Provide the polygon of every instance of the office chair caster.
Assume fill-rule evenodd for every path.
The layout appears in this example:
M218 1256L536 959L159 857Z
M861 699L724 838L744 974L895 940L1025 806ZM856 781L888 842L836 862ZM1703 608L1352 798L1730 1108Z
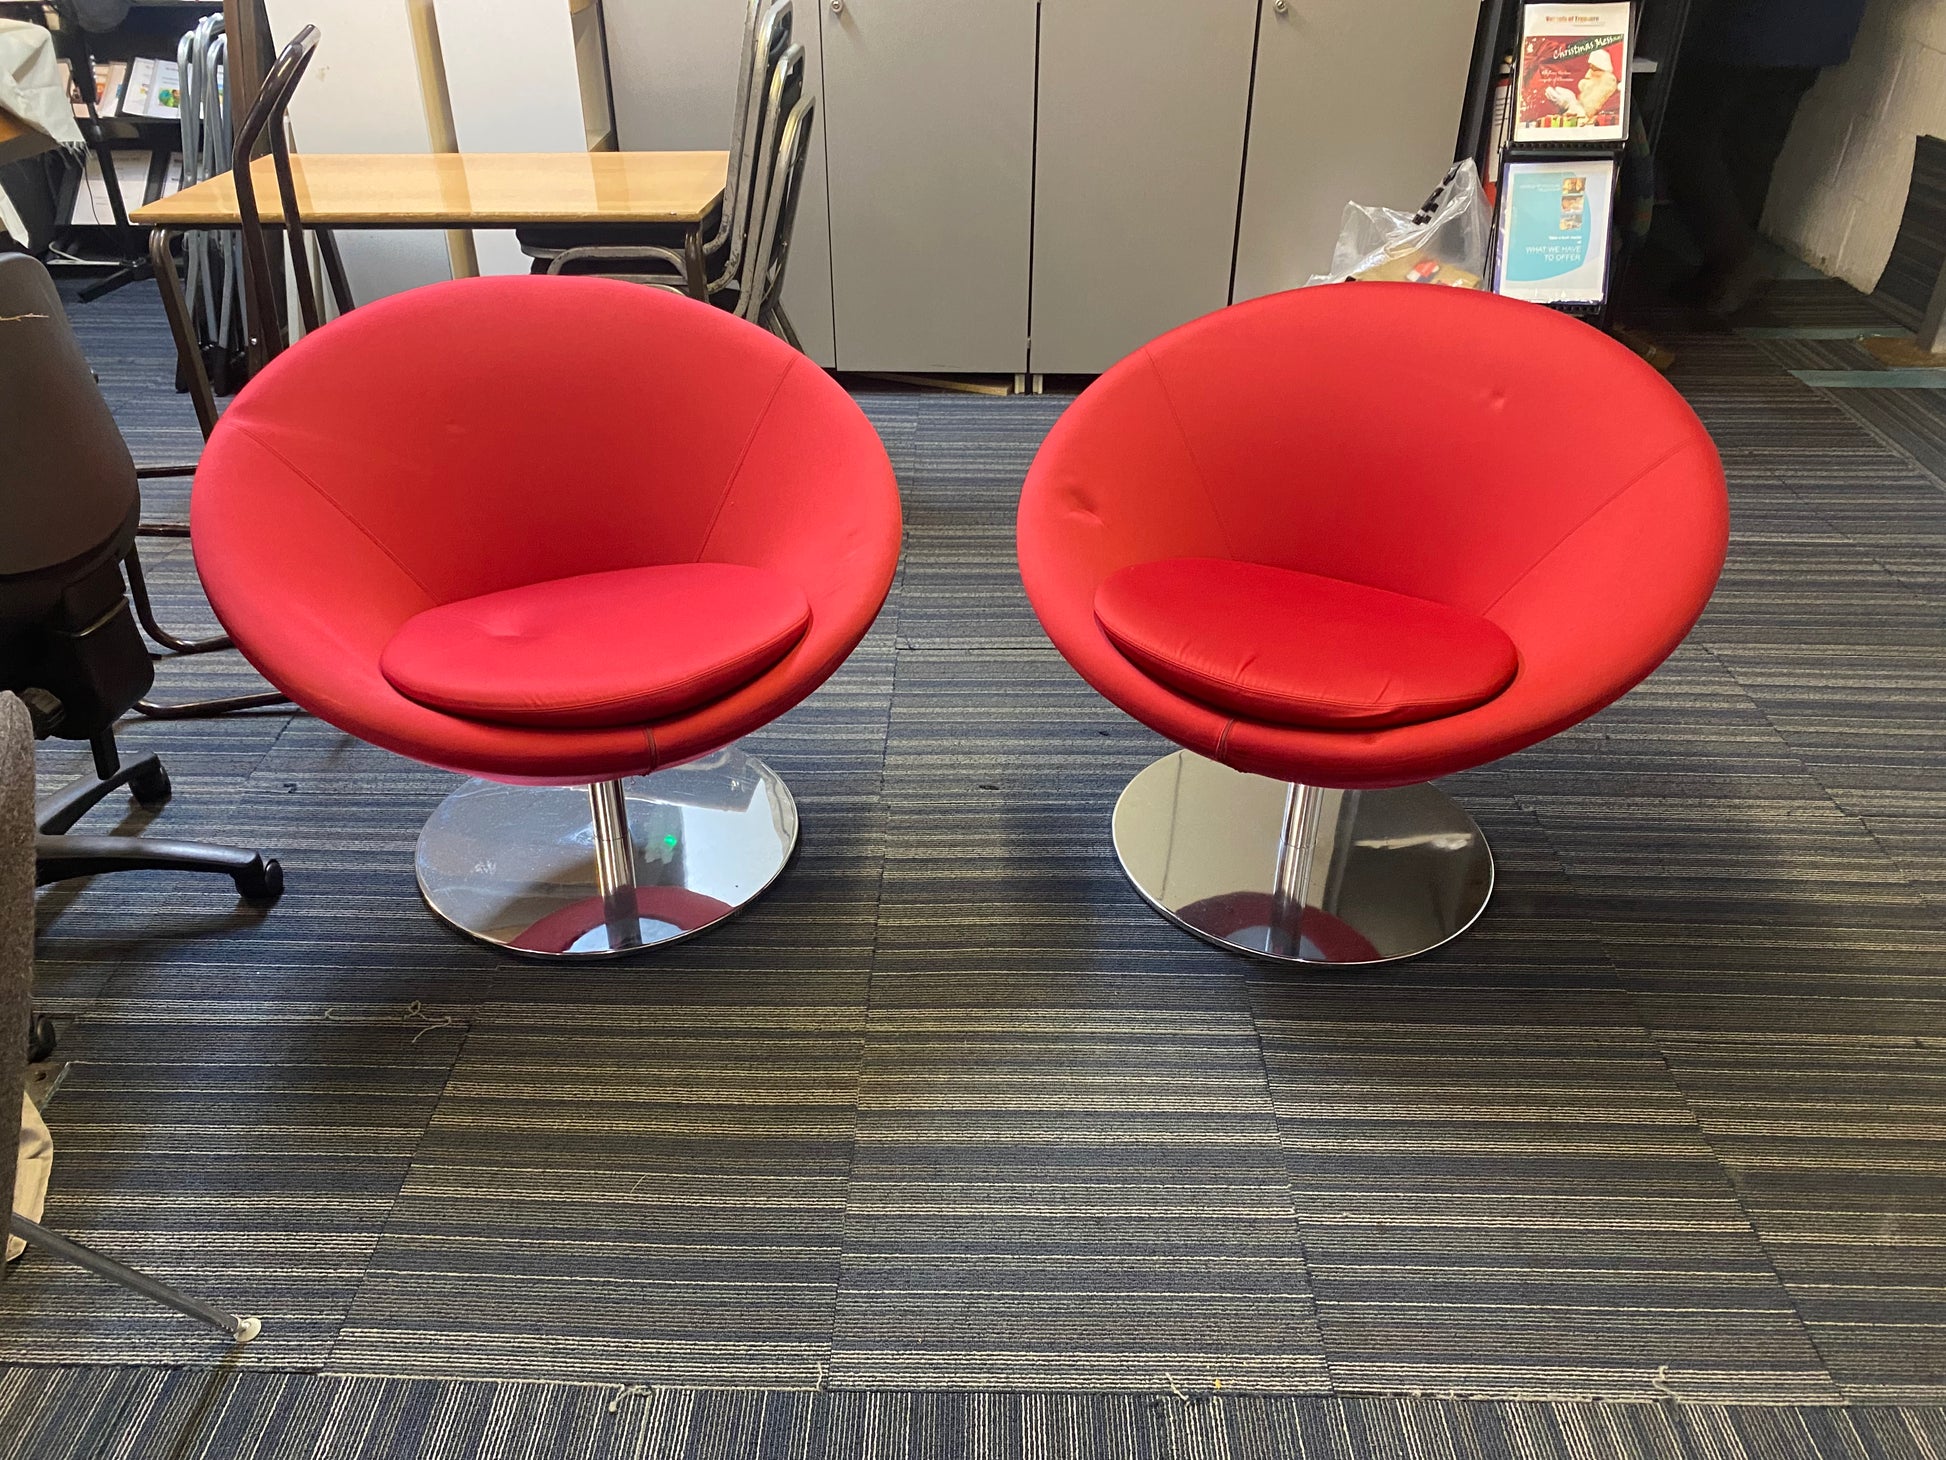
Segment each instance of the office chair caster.
M37 1014L32 1017L29 1025L26 1055L28 1064L38 1064L52 1057L58 1047L58 1031L54 1022L48 1015Z
M134 800L145 811L157 811L166 805L172 795L173 787L167 771L158 758L149 755L129 767L127 785Z
M266 859L259 853L253 863L237 872L234 879L238 893L245 901L255 905L268 906L279 900L284 890L284 878L280 861L274 858Z

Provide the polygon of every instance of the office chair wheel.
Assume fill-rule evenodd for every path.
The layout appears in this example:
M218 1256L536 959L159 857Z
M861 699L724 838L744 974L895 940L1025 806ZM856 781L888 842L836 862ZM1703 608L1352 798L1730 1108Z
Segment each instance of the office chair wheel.
M30 1065L50 1059L58 1047L58 1031L52 1019L45 1015L36 1014L32 1018L28 1028L27 1061Z
M146 759L129 777L128 786L137 804L146 810L158 810L167 803L172 794L172 783L167 771L160 761L152 757Z
M245 900L254 904L267 905L276 902L284 892L284 879L280 861L276 859L265 859L260 854L251 866L235 874L234 879L239 895Z

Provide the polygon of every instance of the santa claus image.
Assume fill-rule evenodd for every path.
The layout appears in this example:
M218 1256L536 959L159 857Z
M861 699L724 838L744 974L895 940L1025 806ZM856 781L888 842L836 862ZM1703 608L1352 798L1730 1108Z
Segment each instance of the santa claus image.
M1595 121L1619 89L1620 82L1616 74L1614 57L1608 49L1598 49L1588 55L1586 72L1575 90L1562 86L1549 87L1544 95L1564 113L1586 123Z

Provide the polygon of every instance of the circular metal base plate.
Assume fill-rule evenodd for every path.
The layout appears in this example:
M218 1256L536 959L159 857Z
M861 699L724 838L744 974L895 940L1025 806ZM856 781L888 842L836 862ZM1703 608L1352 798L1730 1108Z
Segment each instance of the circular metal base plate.
M462 932L525 957L574 959L619 957L694 936L729 917L768 888L787 863L797 841L797 812L791 793L777 774L757 759L732 749L624 783L636 872L635 917L611 913L597 886L593 821L587 788L514 786L481 780L468 780L442 803L419 835L416 863L420 891L433 911Z
M1168 918L1208 941L1256 957L1310 965L1339 966L1380 963L1417 956L1456 938L1480 916L1492 892L1494 863L1483 833L1463 808L1429 784L1375 791L1324 791L1315 855L1298 897L1278 897L1278 872L1289 783L1239 772L1183 750L1148 766L1127 785L1115 809L1112 835L1122 867L1143 898Z

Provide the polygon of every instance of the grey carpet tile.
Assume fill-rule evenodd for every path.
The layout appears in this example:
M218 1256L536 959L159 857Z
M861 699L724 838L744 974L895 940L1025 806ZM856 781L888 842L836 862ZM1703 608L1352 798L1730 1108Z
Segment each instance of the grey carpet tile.
M1830 804L1748 693L1697 636L1681 648L1643 683L1595 716L1489 769L1497 784L1532 810L1580 803L1619 806L1646 801L1736 801L1742 798L1808 802L1827 812Z
M1769 460L1801 449L1840 450L1873 439L1849 414L1818 392L1782 371L1696 380L1684 378L1681 362L1669 377L1693 407L1726 457L1739 456L1747 460ZM1787 440L1778 428L1782 419L1790 422Z
M1946 1413L1932 1406L1791 1408L1684 1406L1674 1411L1690 1453L1707 1460L1932 1460L1946 1443Z
M1933 1460L1946 1436L1946 1419L1937 1408L1906 1406L1798 1408L1675 1404L1469 1401L1426 1397L1262 1398L1187 1391L1129 1395L695 1390L218 1371L14 1368L0 1371L0 1458L25 1460L389 1460L410 1454L432 1460L924 1460Z
M45 1218L50 1226L207 1298L264 1319L264 1336L237 1356L244 1364L285 1366L322 1363L335 1340L464 1034L464 1025L400 1019L390 1011L332 1010L213 1011L170 1004L157 1008L108 1001L64 1030L62 1055L72 1062L68 1080L48 1112L59 1163ZM119 1288L32 1253L0 1292L0 1355L10 1360L208 1362L224 1353L227 1340Z
M901 647L922 650L1045 649L1049 644L1020 587L1015 557L1015 517L1020 489L1042 437L1070 402L1059 397L1017 397L999 400L964 397L927 398L916 443L922 469L903 481L908 519L906 585L899 626Z
M179 1370L156 1366L111 1365L67 1366L34 1364L0 1367L0 1460L96 1460L112 1447L130 1451L143 1431L139 1420L124 1421L171 1381ZM166 1453L169 1441L157 1447Z
M1824 1036L1789 1039L1663 1035L1661 1049L1835 1378L1854 1400L1946 1400L1946 1133L1937 1116L1946 1095L1946 1039Z
M812 1387L824 1372L851 1154L866 976L862 963L847 977L799 978L821 990L817 999L740 1001L735 985L715 985L712 995L550 1015L529 1006L483 1008L431 1121L332 1361L337 1368L397 1374L569 1378L675 1384L709 1382L761 1387Z
M1786 370L1816 370L1879 371L1886 367L1857 339L1814 339L1769 337L1755 341L1764 357Z
M1946 1035L1946 991L1940 983L1940 936L1935 923L1905 928L1873 927L1832 917L1815 926L1787 924L1768 914L1742 922L1731 911L1700 907L1689 920L1672 918L1667 907L1652 909L1656 916L1619 916L1594 924L1651 1029L1776 1036L1833 1034L1932 1038Z
M1871 297L1834 278L1776 280L1769 284L1761 297L1737 315L1735 323L1741 327L1871 326L1891 323L1891 316Z
M1840 808L1851 814L1926 815L1946 807L1946 629L1918 627L1900 635L1854 625L1841 642L1721 646L1714 651Z
M1867 814L1860 818L1878 843L1900 868L1909 883L1919 893L1946 910L1946 848L1939 834L1940 824L1936 816L1916 816Z
M1120 785L1162 747L1101 705L1052 654L904 655L885 768L891 821L831 1376L843 1387L1035 1388L1156 1387L1168 1374L1247 1389L1321 1390L1325 1377L1252 1024L1236 960L1182 938L1142 907L1113 865L1107 819Z
M1827 392L1846 413L1934 476L1946 477L1946 400L1940 400L1938 390L1850 388Z
M952 980L930 980L935 1008L872 1013L860 1096L859 1139L851 1175L831 1380L843 1387L1012 1388L1139 1388L1177 1382L1260 1392L1323 1391L1327 1378L1252 1024L1247 1011L1189 1017L1130 1009L1114 1015L1061 1009L1010 1013L956 1009Z
M1257 1016L1335 1386L1341 1389L1420 1389L1513 1397L1538 1393L1649 1399L1660 1393L1820 1402L1837 1397L1697 1124L1594 937L1558 925L1546 954L1530 944L1528 976L1510 979L1503 932L1489 926L1394 978L1294 978L1270 972L1256 984Z

